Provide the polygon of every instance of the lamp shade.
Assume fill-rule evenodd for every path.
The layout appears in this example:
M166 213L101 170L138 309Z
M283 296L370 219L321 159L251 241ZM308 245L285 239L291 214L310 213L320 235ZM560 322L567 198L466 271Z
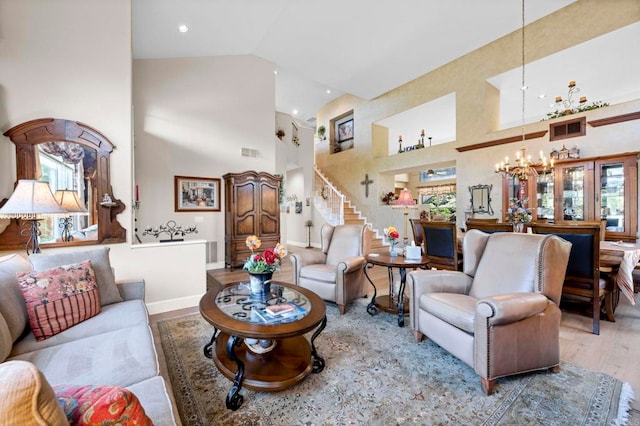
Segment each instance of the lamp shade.
M43 214L66 213L66 210L57 203L49 187L48 182L33 180L19 180L17 185L12 194L5 204L0 210L0 218L11 218L34 219Z
M411 205L415 205L415 202L411 193L411 191L406 188L400 192L399 197L395 204L404 206Z
M57 190L54 196L57 203L64 208L67 212L74 213L85 213L88 211L81 202L76 191L70 190Z

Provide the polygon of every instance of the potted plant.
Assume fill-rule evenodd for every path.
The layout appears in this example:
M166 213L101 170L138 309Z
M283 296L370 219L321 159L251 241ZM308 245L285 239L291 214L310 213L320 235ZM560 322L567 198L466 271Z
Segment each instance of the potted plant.
M285 135L285 133L283 129L279 129L276 131L276 135L281 141L284 137Z
M323 125L322 125L318 127L317 132L318 138L321 140L326 140L326 136L325 135L326 131L326 127Z

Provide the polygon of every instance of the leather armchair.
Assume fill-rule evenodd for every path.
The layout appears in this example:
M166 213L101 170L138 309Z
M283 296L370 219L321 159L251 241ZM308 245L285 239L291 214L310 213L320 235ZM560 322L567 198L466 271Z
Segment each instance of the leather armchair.
M559 305L571 244L557 236L516 233L498 233L488 234L478 230L469 230L465 235L463 243L464 261L463 271L421 270L408 273L408 283L412 297L410 308L411 326L418 342L426 336L473 368L480 377L483 390L489 395L493 392L496 378L546 368L555 372L559 371L559 333L561 314Z
M321 230L321 250L302 250L290 254L293 269L293 283L317 293L323 300L334 302L338 305L341 314L345 313L345 306L357 297L366 297L366 287L363 266L365 261L364 253L369 250L371 235L369 228L364 225L343 225L333 226L325 223Z

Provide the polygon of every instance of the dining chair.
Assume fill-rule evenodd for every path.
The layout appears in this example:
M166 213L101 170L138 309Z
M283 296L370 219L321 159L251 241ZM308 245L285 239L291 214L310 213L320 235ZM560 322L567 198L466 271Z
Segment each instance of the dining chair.
M600 224L536 224L532 225L533 232L537 234L554 234L572 243L570 255L562 292L564 303L586 302L591 304L591 311L593 319L593 334L599 335L601 306L603 302L608 317L613 320L612 285L612 279L606 280L600 276L600 246L601 228Z
M472 222L489 223L498 223L499 218L470 218L466 221L468 222Z
M513 232L513 225L509 223L480 222L474 221L468 221L466 224L466 230L477 229L487 233L502 232Z
M410 219L410 222L413 235L413 239L415 242L416 246L422 246L423 244L424 238L422 232L421 219Z
M437 269L456 270L462 270L462 255L458 253L456 222L420 221L423 239L423 249L428 261L428 267Z

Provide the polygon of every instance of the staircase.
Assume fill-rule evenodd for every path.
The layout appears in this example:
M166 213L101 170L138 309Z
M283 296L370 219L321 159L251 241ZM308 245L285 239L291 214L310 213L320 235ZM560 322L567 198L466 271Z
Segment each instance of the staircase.
M314 182L313 193L314 205L326 221L332 225L349 224L367 225L371 233L371 240L370 249L375 250L388 245L379 235L378 231L372 227L351 202L328 180L316 166L314 166Z

